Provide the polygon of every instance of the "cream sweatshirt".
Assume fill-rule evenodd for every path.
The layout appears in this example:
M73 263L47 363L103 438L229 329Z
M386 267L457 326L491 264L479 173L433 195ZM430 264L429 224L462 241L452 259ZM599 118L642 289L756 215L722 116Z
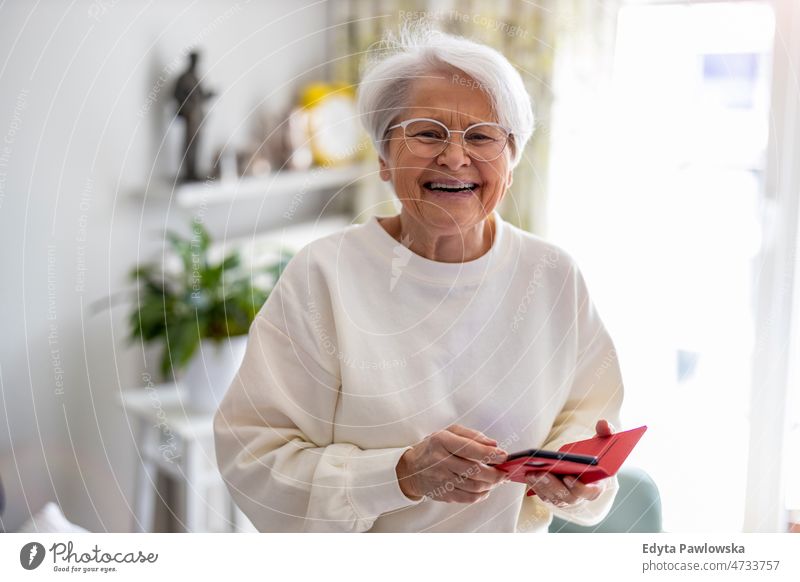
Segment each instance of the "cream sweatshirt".
M491 249L478 259L464 263L441 263L418 256L389 235L375 218L309 244L294 257L251 326L244 361L214 417L217 463L232 497L258 530L296 532L483 532L546 531L553 514L581 525L594 525L608 513L617 490L616 478L606 479L601 497L562 510L526 493L526 485L511 482L500 485L484 500L475 504L446 503L431 499L409 500L400 489L394 468L403 452L433 432L457 423L483 432L510 452L530 448L558 449L564 443L594 436L595 421L604 417L618 428L623 386L613 344L588 294L586 284L573 259L559 247L506 223L495 212L496 236Z

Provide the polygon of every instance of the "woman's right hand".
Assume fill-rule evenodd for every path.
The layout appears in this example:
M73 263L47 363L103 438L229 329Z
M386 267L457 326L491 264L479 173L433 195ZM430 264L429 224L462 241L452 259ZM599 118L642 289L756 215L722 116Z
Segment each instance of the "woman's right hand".
M507 458L507 452L497 447L497 442L477 431L455 424L428 436L403 454L396 468L400 488L407 497L417 500L425 496L436 501L466 503L481 501L486 498L494 487L507 481L508 473L487 465L501 463Z

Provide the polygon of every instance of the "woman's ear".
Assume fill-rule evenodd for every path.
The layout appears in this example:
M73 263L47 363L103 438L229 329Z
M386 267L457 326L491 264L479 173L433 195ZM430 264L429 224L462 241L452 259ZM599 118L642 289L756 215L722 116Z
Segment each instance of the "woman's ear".
M383 181L388 182L391 180L391 172L388 166L383 158L379 156L379 165L380 169L379 174L380 177Z
M513 154L507 147L505 152L509 152L506 159L507 161L507 176L505 185L506 189L510 188L513 182Z

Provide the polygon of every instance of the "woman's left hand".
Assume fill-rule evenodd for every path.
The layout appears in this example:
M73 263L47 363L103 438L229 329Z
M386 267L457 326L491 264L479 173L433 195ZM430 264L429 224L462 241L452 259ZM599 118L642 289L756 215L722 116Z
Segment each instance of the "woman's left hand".
M566 507L597 498L603 490L601 482L586 484L571 476L560 477L555 475L543 472L532 472L525 476L528 485L532 486L535 492L543 501L551 503L558 507ZM596 427L597 436L607 436L614 433L614 428L607 420L602 419L597 422Z

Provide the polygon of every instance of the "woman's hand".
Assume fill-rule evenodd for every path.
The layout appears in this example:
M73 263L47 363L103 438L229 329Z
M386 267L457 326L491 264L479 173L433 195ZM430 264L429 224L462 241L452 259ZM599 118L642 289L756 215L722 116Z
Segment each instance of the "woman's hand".
M551 503L556 506L562 508L596 499L603 491L602 481L586 484L571 476L560 477L543 472L532 472L526 475L526 481L543 501ZM596 436L607 436L614 433L614 428L609 422L602 418L596 425Z
M471 503L484 500L496 485L507 481L508 473L489 466L488 463L501 463L507 458L507 452L497 447L497 442L477 431L456 424L428 436L403 454L396 468L400 488L407 497L417 500L425 496L437 501L448 502Z

